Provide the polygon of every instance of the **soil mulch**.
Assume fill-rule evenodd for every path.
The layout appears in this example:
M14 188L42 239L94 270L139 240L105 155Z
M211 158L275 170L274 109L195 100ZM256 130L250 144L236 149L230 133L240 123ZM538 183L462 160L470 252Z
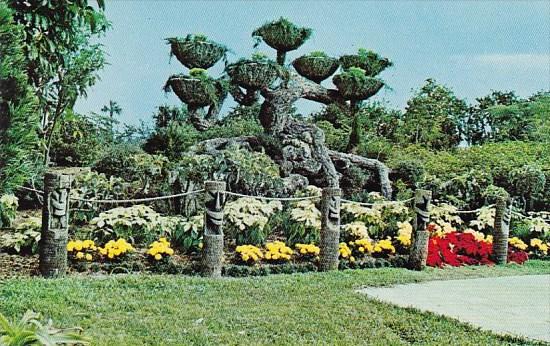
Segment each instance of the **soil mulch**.
M19 277L26 277L33 276L38 274L38 255L30 256L11 255L6 253L0 253L0 280L5 279Z

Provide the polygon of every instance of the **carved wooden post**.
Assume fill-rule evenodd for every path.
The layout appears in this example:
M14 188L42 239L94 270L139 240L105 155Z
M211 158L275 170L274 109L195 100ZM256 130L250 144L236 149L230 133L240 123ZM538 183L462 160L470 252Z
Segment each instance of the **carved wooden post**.
M338 188L324 188L322 191L322 213L320 239L320 270L322 271L337 270L339 262L339 248L340 226L340 206L341 190Z
M50 171L45 174L44 181L44 199L42 219L42 227L41 238L39 246L39 265L40 273L45 277L60 277L66 275L67 265L67 248L69 216L69 196L71 184L73 179L73 175L60 171Z
M494 223L493 248L493 252L492 256L495 263L498 264L506 264L507 262L509 229L511 216L510 197L506 194L498 198L496 202L496 207Z
M205 208L205 216L203 242L202 271L204 276L215 277L220 277L222 268L224 243L223 238L223 208L225 200L225 196L224 192L226 188L225 182L215 181L207 181L205 184L206 197Z
M416 270L421 270L425 268L428 254L429 231L426 229L429 222L429 208L432 196L432 192L427 190L416 190L415 195L415 211L416 215L413 224L412 244L409 259L409 268Z

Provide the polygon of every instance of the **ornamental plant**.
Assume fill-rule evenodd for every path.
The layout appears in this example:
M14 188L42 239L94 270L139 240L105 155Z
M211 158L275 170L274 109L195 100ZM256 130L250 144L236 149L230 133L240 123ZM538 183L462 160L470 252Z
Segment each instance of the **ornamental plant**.
M17 225L14 231L5 233L0 238L0 248L1 248L9 252L13 252L21 254L35 254L38 250L38 246L41 236L41 219L36 217L30 217Z
M310 259L315 257L319 255L320 253L320 248L314 244L304 244L299 243L295 244L295 246L297 253L299 253L300 257L304 259Z
M252 265L257 263L263 259L264 255L261 249L253 245L241 245L236 247L236 253L238 261L239 261L245 264Z
M278 201L264 202L253 198L245 197L226 204L224 210L228 228L228 233L235 237L237 245L247 244L260 245L265 243L269 229L268 223L271 217L278 211L282 211L282 204Z
M339 257L343 258L344 259L352 260L353 258L353 262L355 260L353 256L352 255L352 251L348 246L346 243L342 242L339 245Z
M288 243L292 245L298 243L317 243L319 240L319 234L321 226L321 213L320 211L312 200L301 200L303 201L296 202L294 206L290 211L290 224L285 229L285 235Z
M478 241L472 233L462 233L454 231L437 236L433 236L429 239L428 250L427 265L434 267L441 267L445 265L455 266L470 265L490 265L494 263L489 259L492 252L492 244L486 241Z
M117 207L101 213L98 217L93 218L89 223L95 226L92 232L92 237L102 241L117 239L121 238L128 239L133 243L143 243L152 241L157 238L160 234L171 234L182 220L181 217L162 216L151 208L144 205L136 205L129 207Z
M544 257L548 255L548 251L550 247L550 243L545 243L540 239L536 238L532 238L529 243L531 251L535 256L540 257Z
M199 214L186 219L177 225L172 234L171 238L174 243L181 248L184 253L188 253L197 252L200 250L199 246L202 241L202 236L204 224L204 218L203 214Z
M511 237L513 238L509 238L508 241L509 246L518 250L524 251L527 250L528 246L525 242L517 237Z
M51 319L45 323L41 321L40 314L33 311L27 310L19 322L9 321L5 316L0 313L0 345L7 346L47 345L49 346L60 345L90 345L90 340L82 335L82 329L77 327L73 328L62 328L64 329L55 328Z
M67 250L69 259L73 261L89 261L87 262L93 261L94 257L97 253L98 249L94 241L88 239L83 241L79 240L69 241L67 244Z
M171 247L170 243L165 237L161 237L158 241L156 241L149 245L149 248L147 252L149 259L154 259L155 261L159 261L167 258L173 255L175 251Z
M372 251L373 256L376 257L385 257L389 255L392 255L396 253L396 250L392 243L392 239L388 237L387 239L378 240L374 245L374 247Z
M5 194L0 197L0 227L11 227L14 220L15 220L17 209L19 205L18 203L18 199L15 195L11 194Z
M264 257L267 261L272 262L285 262L290 261L294 251L283 242L279 241L273 241L275 242L270 242L265 245L266 251Z
M372 254L374 250L374 246L373 241L369 238L364 238L362 239L358 239L354 241L350 241L349 244L353 249L353 253L358 257L363 257L366 255Z
M351 241L358 239L365 239L369 238L369 235L368 230L364 222L360 221L355 221L348 224L342 226L343 231L345 232L346 238L350 240Z
M409 221L404 222L398 222L397 224L399 228L397 235L395 238L396 242L396 249L398 253L406 254L411 245L412 241L412 236L413 228Z
M130 253L134 251L134 249L131 244L129 244L125 239L121 238L116 241L111 240L105 244L104 248L98 247L97 250L101 256L106 259L111 261L120 260Z

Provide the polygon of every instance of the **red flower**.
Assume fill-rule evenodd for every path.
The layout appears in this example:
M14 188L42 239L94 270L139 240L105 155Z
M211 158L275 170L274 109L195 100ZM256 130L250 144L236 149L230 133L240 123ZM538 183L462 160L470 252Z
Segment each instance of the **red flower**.
M489 258L492 252L492 244L484 241L475 240L475 236L469 233L461 233L457 231L445 234L442 238L432 237L429 242L428 251L427 265L437 267L441 267L444 265L456 266L469 265L492 265L493 263Z
M513 247L509 247L508 250L508 263L514 262L518 264L522 264L526 261L528 260L528 256L527 252L520 250L515 250L511 248Z

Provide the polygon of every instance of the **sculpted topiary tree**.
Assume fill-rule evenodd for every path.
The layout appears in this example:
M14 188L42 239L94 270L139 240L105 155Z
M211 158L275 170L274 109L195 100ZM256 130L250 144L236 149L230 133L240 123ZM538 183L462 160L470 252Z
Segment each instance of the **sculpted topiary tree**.
M277 58L275 62L264 55L256 54L249 59L242 59L226 66L226 76L217 79L207 76L203 69L198 77L196 68L206 69L212 66L224 56L226 49L221 45L202 37L190 35L183 39L169 39L172 51L183 65L191 69L189 75L176 75L169 78L166 89L174 91L181 100L188 105L190 120L198 130L204 130L214 123L222 101L228 91L241 106L261 103L259 119L265 131L263 136L254 137L220 138L204 141L193 147L191 152L215 154L230 144L237 144L252 150L263 149L281 168L282 175L289 178L304 177L311 183L322 186L338 187L341 174L348 174L351 166L378 171L382 194L391 197L391 186L388 177L389 169L379 161L351 154L329 151L325 144L324 133L316 126L293 116L294 103L302 98L328 105L335 104L352 110L351 114L355 115L362 101L376 94L383 87L383 82L374 77L392 63L374 53L361 50L358 54L332 58L321 52L314 52L300 57L292 63L292 67L286 64L286 53L299 48L311 35L312 29L299 27L284 18L265 24L253 32L257 45L263 42L277 51ZM334 74L340 66L342 71L332 78L338 89L331 89L320 84ZM360 134L356 125L348 148L353 149L358 142ZM208 112L202 111L205 107L209 107Z

